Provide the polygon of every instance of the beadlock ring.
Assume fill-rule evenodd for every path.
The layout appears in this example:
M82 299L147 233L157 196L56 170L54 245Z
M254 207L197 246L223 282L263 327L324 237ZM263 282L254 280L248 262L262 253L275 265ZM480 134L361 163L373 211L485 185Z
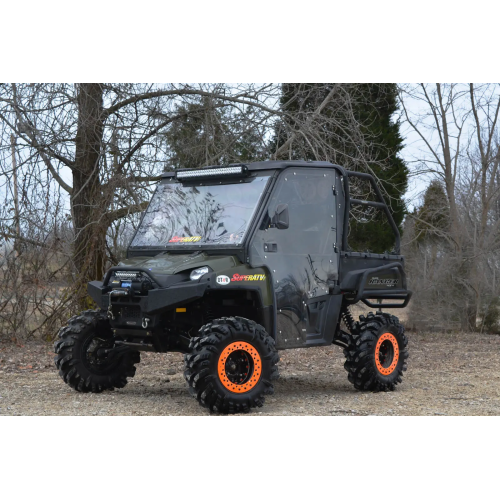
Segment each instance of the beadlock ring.
M260 379L262 371L262 363L261 358L258 352L251 344L245 342L237 341L228 345L222 352L218 361L218 375L221 382L225 388L234 393L244 393L249 391L255 387ZM241 384L237 384L229 380L226 370L226 361L231 354L237 351L243 351L252 358L253 364L253 371L251 377L245 382Z
M375 361L378 371L383 375L387 376L393 373L398 363L399 359L399 346L396 337L392 333L386 332L380 336L377 342L375 349ZM390 366L386 367L382 366L380 359L380 349L382 345L386 341L391 343L393 350L393 358Z

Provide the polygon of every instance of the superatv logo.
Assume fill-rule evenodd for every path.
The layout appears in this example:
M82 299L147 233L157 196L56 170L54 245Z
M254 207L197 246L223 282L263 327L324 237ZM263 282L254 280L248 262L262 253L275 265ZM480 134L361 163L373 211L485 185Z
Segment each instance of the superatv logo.
M174 236L169 241L169 243L176 243L197 242L201 240L201 236L184 237Z
M399 279L381 279L377 277L372 277L369 282L368 284L371 285L379 285L394 286L399 283Z
M244 275L234 274L231 280L232 281L261 281L266 279L265 274Z

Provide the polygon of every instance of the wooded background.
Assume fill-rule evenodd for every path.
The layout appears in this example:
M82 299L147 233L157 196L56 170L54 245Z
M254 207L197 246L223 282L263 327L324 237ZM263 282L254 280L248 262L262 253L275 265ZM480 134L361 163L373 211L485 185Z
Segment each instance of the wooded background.
M50 340L70 315L93 305L86 292L86 282L102 278L105 269L123 258L129 240L161 174L168 170L272 159L300 159L327 160L353 170L368 172L376 176L402 234L410 287L415 291L405 321L409 328L476 331L500 334L500 190L498 117L500 106L500 90L498 84L419 84L415 85L326 83L322 84L197 84L0 84L0 200L0 306L0 339L20 339L35 336ZM354 250L391 251L394 237L377 213L357 209L350 227L350 245ZM407 206L405 195L411 175L421 180L422 195ZM403 133L414 144L412 160L403 161Z

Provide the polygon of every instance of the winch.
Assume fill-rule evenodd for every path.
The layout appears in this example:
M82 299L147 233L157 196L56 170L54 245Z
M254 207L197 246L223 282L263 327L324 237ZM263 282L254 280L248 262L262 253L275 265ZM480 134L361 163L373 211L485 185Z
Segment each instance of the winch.
M127 271L115 271L108 284L108 287L113 291L115 296L122 295L122 296L133 295L146 295L148 291L154 288L152 281L148 276L139 271L135 272ZM127 291L127 293L119 294L115 293L119 290Z

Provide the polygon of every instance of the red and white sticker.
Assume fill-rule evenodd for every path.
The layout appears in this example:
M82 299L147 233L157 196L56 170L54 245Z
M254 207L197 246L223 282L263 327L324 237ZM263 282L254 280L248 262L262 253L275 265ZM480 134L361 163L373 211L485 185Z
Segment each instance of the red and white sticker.
M230 279L228 276L224 275L218 275L216 279L217 284L221 285L225 285L229 284L231 280Z

